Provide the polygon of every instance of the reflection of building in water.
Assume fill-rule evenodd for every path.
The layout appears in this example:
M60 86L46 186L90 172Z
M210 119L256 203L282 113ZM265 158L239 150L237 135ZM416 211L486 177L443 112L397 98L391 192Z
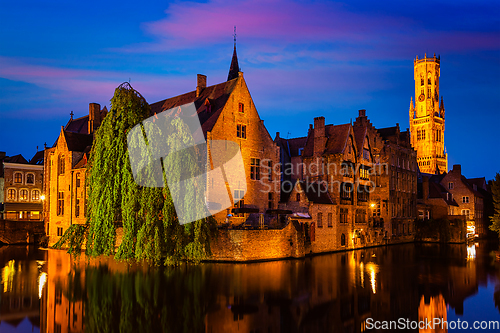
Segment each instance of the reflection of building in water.
M419 287L421 292L426 298L435 297L442 295L446 303L454 310L457 315L463 315L463 303L466 298L478 292L478 284L476 262L472 257L472 245L458 244L444 246L427 244L422 246L419 252L426 258L430 255L435 256L436 252L445 257L451 258L447 264L442 266L426 265L421 267L419 271L418 278Z
M65 251L53 250L49 250L47 264L47 281L43 297L43 311L41 321L41 332L52 332L56 333L73 332L80 332L84 331L84 304L79 296L74 293L76 287L68 285L68 278L70 274L74 274L71 257ZM84 274L83 273L81 283L83 286L83 280ZM72 295L68 294L73 291Z
M446 303L442 295L440 294L435 297L430 297L430 299L426 301L424 296L421 297L420 304L418 309L419 315L419 322L429 322L434 323L434 320L438 318L440 319L440 324L431 326L433 328L428 328L428 326L424 328L420 328L418 332L422 333L447 332L446 325L441 325L443 321L447 321L447 312Z
M40 309L39 290L43 285L43 278L45 275L41 271L42 261L29 260L17 260L13 259L0 266L1 272L0 307L0 328L6 323L12 326L17 326L27 317L34 327L39 327L39 313Z
M413 274L411 270L403 270L395 276L385 272L384 265L394 265L399 262L409 262L414 254L413 247L408 246L397 253L379 248L311 258L301 261L226 266L228 270L233 270L231 278L218 284L217 306L213 307L206 317L206 332L323 332L327 331L344 332L364 332L367 328L365 319L390 320L400 317L410 318L416 321L418 310L418 294L414 284L410 283Z

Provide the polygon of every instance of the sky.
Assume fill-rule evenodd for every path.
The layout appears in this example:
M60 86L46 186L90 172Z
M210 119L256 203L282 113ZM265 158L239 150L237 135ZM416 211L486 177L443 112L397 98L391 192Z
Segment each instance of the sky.
M398 123L403 130L409 127L409 99L414 96L413 59L438 54L441 60L440 94L444 97L446 113L445 145L449 156L449 168L461 163L464 176L493 178L500 169L500 156L497 145L500 118L500 1L350 1L346 2L266 0L230 1L134 1L0 0L0 150L10 155L22 154L28 159L46 144L51 147L73 111L76 118L88 114L88 104L95 102L108 107L116 87L127 80L151 103L194 90L198 73L207 75L207 84L212 85L226 81L233 50L233 27L237 26L237 48L239 63L257 109L272 138L279 131L282 138L304 136L314 117L325 116L327 125L347 123L356 118L360 109L365 109L368 117L375 127L390 127Z

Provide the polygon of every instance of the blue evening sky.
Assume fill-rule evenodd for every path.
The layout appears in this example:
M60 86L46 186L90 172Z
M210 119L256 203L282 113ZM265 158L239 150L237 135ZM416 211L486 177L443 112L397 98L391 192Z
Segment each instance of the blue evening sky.
M500 1L434 1L430 2L356 1L345 2L264 0L244 1L134 1L0 0L0 150L10 155L21 153L28 159L46 142L51 147L73 110L76 118L87 114L90 101L109 106L115 87L127 80L151 103L196 89L196 73L207 74L209 86L226 80L233 48L232 38L233 26L237 25L239 62L260 115L272 137L279 131L282 137L304 136L315 116L325 116L327 123L342 124L356 118L359 109L367 109L367 115L376 127L388 127L399 123L402 129L409 127L408 112L410 97L414 96L413 58L436 54L441 56L440 94L444 96L446 115L445 143L449 156L449 166L462 163L462 171L468 177L485 177L490 180L500 168L497 144L500 120Z

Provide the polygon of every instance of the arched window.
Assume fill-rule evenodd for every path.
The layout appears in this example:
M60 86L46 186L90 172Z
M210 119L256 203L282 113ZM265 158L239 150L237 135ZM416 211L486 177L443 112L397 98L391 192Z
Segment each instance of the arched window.
M26 176L26 184L34 184L34 174L32 173L28 173Z
M341 237L341 246L345 246L346 244L346 239L345 234L342 234Z
M33 190L32 193L32 199L30 200L34 201L38 201L40 198L40 191L38 190Z
M28 200L28 190L24 189L22 189L21 191L20 189L19 196L19 200L26 200L24 201Z
M23 181L22 173L21 172L17 172L15 173L14 174L14 183L21 184Z
M10 189L9 188L8 193L7 199L10 200L15 201L16 199L16 190L14 189Z

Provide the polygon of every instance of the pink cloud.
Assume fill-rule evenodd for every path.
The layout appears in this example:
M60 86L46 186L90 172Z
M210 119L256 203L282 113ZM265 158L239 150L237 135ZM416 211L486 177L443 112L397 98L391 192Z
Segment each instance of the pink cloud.
M243 58L252 63L271 63L276 64L303 58L314 60L348 61L368 59L406 59L426 50L435 50L441 53L479 49L498 49L499 33L428 30L418 22L409 17L380 14L351 12L342 4L315 2L294 2L282 0L250 0L236 1L214 0L207 3L180 2L170 5L166 11L166 17L158 21L143 23L143 29L156 40L152 42L126 46L123 50L133 52L174 52L179 49L199 49L218 43L227 43L231 37L233 25L237 25L238 32L245 46L252 45ZM308 48L312 45L320 45L322 50Z

